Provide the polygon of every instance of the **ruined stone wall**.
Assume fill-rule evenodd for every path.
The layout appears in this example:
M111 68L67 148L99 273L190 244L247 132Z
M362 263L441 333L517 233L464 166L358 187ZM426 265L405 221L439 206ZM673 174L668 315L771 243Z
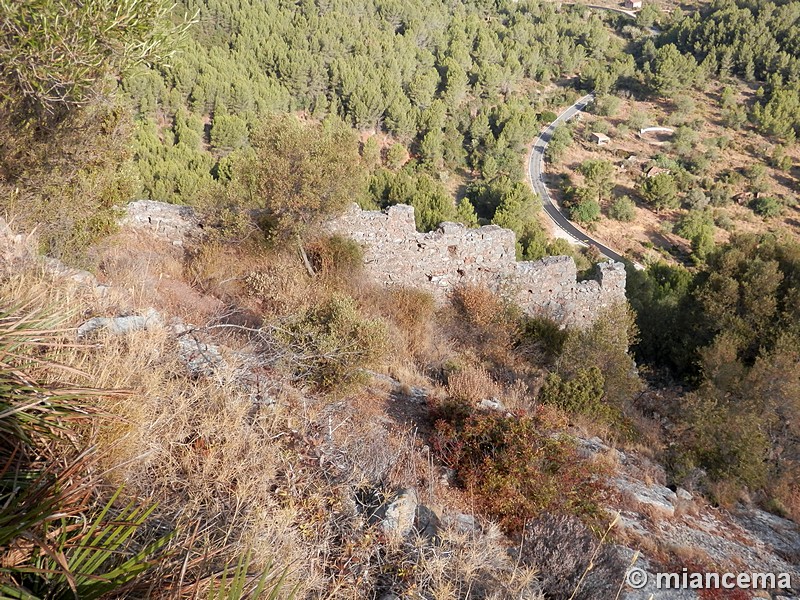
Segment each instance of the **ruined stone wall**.
M416 232L413 206L395 205L384 211L363 211L354 204L346 213L328 225L328 230L351 238L363 246L367 272L378 282L387 285L400 285L426 289L441 302L455 286L466 283L483 285L503 295L518 304L529 314L551 318L564 325L582 327L591 323L603 309L625 300L625 272L622 263L600 263L595 280L577 282L575 263L571 257L560 256L529 262L517 262L515 256L515 236L513 232L493 225L472 229L453 223L442 223L436 231L425 233Z
M453 223L442 223L436 231L422 234L416 231L413 207L403 205L394 206L384 211L363 211L354 204L347 212L327 225L328 231L350 237L363 246L367 273L378 283L418 288L430 291L440 303L456 285L467 283L485 286L507 297L533 316L546 316L566 326L582 327L590 324L603 309L625 300L625 273L623 265L611 262L599 264L595 280L577 282L574 259L565 256L549 257L534 262L517 262L515 256L515 236L513 232L493 225L472 229ZM151 201L138 201L129 204L121 224L177 246L204 237L203 224L191 208Z
M121 226L144 232L162 241L168 242L176 246L181 246L188 240L201 238L203 234L203 226L192 207L147 200L130 202L120 223Z

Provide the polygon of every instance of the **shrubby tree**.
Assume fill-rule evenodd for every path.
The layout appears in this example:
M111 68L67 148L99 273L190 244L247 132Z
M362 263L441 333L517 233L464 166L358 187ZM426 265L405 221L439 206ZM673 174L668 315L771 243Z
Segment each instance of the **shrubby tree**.
M246 157L238 167L232 183L239 192L238 200L244 207L264 209L268 216L271 234L281 239L296 241L308 267L312 271L303 249L303 239L322 220L342 210L364 191L365 185L357 138L354 132L339 122L332 120L319 125L306 124L291 115L270 118L253 135L252 144L254 152L251 157Z
M688 239L691 243L694 258L698 261L703 261L714 247L714 224L713 217L709 211L699 210L691 210L680 220L677 230L678 235Z
M0 76L0 89L7 110L9 101L14 108L26 108L43 118L64 107L74 107L83 104L96 84L107 75L117 76L139 64L159 61L172 51L166 41L171 36L181 37L185 25L174 25L170 17L172 5L162 0L143 0L137 3L129 0L122 2L65 3L48 1L34 2L4 2L2 7L3 17L0 21L0 60L5 66Z
M407 204L414 207L417 229L421 231L431 231L444 221L458 221L470 226L475 225L477 221L474 210L468 200L457 207L452 197L444 187L426 172L409 164L396 174L386 169L380 169L373 174L369 186L369 192L379 206L384 207L395 204Z
M388 148L386 156L386 162L388 167L395 170L400 169L408 159L408 153L405 147L402 144L396 143Z
M553 132L552 138L548 144L545 155L548 161L552 163L559 163L567 148L572 144L573 140L571 129L568 125L559 125Z
M752 201L751 206L754 212L765 219L779 216L782 213L783 209L780 202L775 198L770 196L762 196Z
M376 137L377 136L371 136L363 142L361 149L361 154L363 162L368 168L373 169L379 166L381 162L381 149Z
M641 383L635 371L632 358L628 353L628 348L637 340L638 330L635 323L634 314L627 305L621 304L603 311L589 329L570 331L565 341L560 355L556 362L557 366L556 372L564 379L573 379L588 369L596 368L602 375L603 399L611 405L619 408L641 389ZM592 377L592 381L599 381L596 377Z
M585 185L594 200L601 201L609 195L614 186L614 166L610 161L602 159L588 159L579 166L579 170L584 177Z
M782 171L787 172L791 170L792 164L792 158L786 152L786 148L782 145L776 145L770 158L770 162L772 166Z
M609 208L609 217L616 220L624 222L629 222L635 220L635 203L627 196L621 196L613 201L613 202Z
M668 173L661 173L644 179L640 187L640 191L644 199L653 206L656 210L673 209L679 207L678 191L674 176Z
M36 229L41 251L75 262L84 259L85 246L113 230L118 219L117 206L142 193L135 169L127 167L133 153L131 139L136 131L123 90L117 89L116 81L142 69L145 64L159 65L181 41L186 26L170 12L173 4L155 0L113 2L105 1L75 3L46 0L19 2L8 0L0 2L0 120L0 210L14 219L16 228L29 231ZM141 109L153 112L164 87L159 77L148 77L137 91Z
M581 223L589 224L597 220L600 216L601 211L599 203L593 199L584 199L571 205L569 209L570 214L570 218Z
M226 150L233 150L241 147L247 143L248 139L248 130L246 122L241 118L235 115L219 114L215 114L213 121L210 135L212 145L219 149Z
M645 68L646 80L652 91L662 96L671 96L692 86L698 74L697 62L693 56L682 54L674 44L666 44L655 51L654 55Z
M621 101L618 97L608 94L597 97L594 103L594 111L599 115L607 117L613 117L618 113Z
M517 258L530 260L540 258L546 254L546 235L537 218L537 214L540 209L540 201L527 184L520 182L514 182L506 177L500 177L490 182L478 182L467 189L467 196L479 217L485 221L513 230L517 237Z

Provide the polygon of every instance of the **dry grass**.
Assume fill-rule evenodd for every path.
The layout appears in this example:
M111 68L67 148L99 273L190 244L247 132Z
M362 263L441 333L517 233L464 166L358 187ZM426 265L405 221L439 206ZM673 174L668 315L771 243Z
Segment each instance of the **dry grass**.
M465 532L450 524L440 531L440 546L409 540L399 544L385 539L357 505L357 490L371 490L380 497L404 487L415 487L423 504L444 506L443 513L475 512L475 498L448 487L426 444L429 406L397 393L396 386L385 381L345 396L315 394L291 385L287 376L263 361L257 373L270 390L273 405L254 403L242 375L244 361L259 362L253 341L236 328L205 331L222 349L226 364L209 377L191 379L178 354L173 332L158 327L121 337L100 335L89 348L63 348L58 358L88 373L92 385L130 389L130 396L105 399L100 406L106 413L98 439L107 481L160 502L159 519L163 526L185 525L175 547L187 556L190 580L193 566L224 548L253 548L255 564L289 568L288 585L299 585L298 598L368 598L383 590L434 598L538 598L532 570L515 563L506 552L509 541L487 522L480 531ZM519 331L519 314L493 294L475 287L456 291L454 307L437 310L430 296L413 290L374 288L359 278L342 276L329 260L318 277L310 278L293 252L208 245L186 254L171 247L161 247L124 235L96 250L100 277L115 286L100 298L32 269L5 280L4 295L10 299L40 292L42 301L75 313L75 324L85 316L118 314L154 306L168 318L173 314L200 325L225 319L250 327L278 324L341 293L355 299L360 316L382 320L389 333L392 354L383 369L407 388L418 385L429 390L428 402L445 395L471 403L498 397L510 410L529 409L555 429L567 428L567 416L551 407L534 406L530 392L540 371L513 346ZM437 388L429 380L451 367L445 388Z
M418 556L415 582L420 591L427 590L426 596L436 600L453 600L476 597L497 600L504 598L525 598L531 600L542 600L544 596L538 591L537 574L534 568L521 565L508 554L504 537L494 525L477 532L466 532L451 524L441 531L439 546L417 547Z
M218 545L224 541L252 547L257 565L278 559L280 568L307 565L301 581L310 588L320 584L297 526L302 519L290 506L283 505L272 491L286 479L296 457L284 441L287 406L278 401L276 407L255 407L231 371L218 373L214 379L189 380L176 355L173 341L164 330L157 329L119 338L103 338L95 352L75 354L72 364L86 370L98 385L134 389L134 396L113 400L102 407L114 417L102 427L99 443L104 452L108 478L115 483L124 483L135 492L158 500L169 521L199 523L213 532L208 536Z
M188 258L186 271L191 283L205 293L218 298L228 305L235 305L240 312L257 314L263 318L277 317L300 312L315 304L321 290L309 277L296 256L288 251L273 250L263 246L251 246L239 247L210 242L193 250Z
M99 279L110 286L118 301L114 309L117 314L154 307L160 311L193 323L204 323L223 310L223 303L218 298L204 293L192 287L185 279L185 261L184 250L161 241L146 238L133 232L124 231L107 239L91 250L91 256Z

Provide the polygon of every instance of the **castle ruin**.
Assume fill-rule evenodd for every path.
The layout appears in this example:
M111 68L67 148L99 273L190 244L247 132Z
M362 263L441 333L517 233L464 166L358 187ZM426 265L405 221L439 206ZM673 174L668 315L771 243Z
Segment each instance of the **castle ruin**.
M459 224L446 222L430 233L417 233L413 206L395 205L384 211L365 211L353 204L347 212L330 223L327 231L351 238L363 246L366 271L379 284L407 286L427 290L442 302L453 288L462 284L472 284L484 286L516 303L529 315L549 318L564 326L584 327L592 323L604 309L625 301L626 271L621 263L612 262L599 263L595 280L578 281L575 261L569 256L553 256L534 261L516 261L516 235L510 230L494 225L471 229Z
M534 261L516 261L516 235L510 230L493 225L470 229L460 224L444 222L434 232L420 233L416 230L413 206L395 205L384 211L364 211L354 204L342 215L327 224L327 232L351 238L363 247L366 272L377 284L413 287L431 292L438 302L444 302L450 291L460 284L473 284L487 287L514 302L530 315L550 318L565 327L584 327L592 323L604 309L625 301L626 270L621 263L609 262L599 263L594 280L578 281L575 261L569 256L553 256ZM192 208L151 201L129 203L122 225L145 231L156 238L178 246L191 239L203 237L203 224Z

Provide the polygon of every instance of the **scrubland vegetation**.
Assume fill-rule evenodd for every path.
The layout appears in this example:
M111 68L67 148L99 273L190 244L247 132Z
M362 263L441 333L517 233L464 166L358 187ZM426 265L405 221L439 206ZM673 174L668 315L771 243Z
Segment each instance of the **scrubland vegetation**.
M668 482L729 508L743 501L800 520L798 252L794 225L798 133L798 4L714 2L697 13L642 11L637 21L549 3L265 2L188 1L173 9L157 1L64 3L53 0L0 2L0 180L0 202L14 230L28 234L40 253L91 269L108 288L100 295L53 274L34 255L5 251L0 279L0 592L4 597L597 598L618 594L627 564L611 551L614 461L586 455L578 442L595 436L625 451L644 453L666 466ZM354 201L366 208L411 203L421 231L452 219L470 226L492 223L515 230L520 260L569 252L583 272L601 257L547 237L533 192L521 178L527 146L554 111L588 89L599 92L590 122L557 128L547 156L552 169L565 168L585 132L609 130L620 103L659 102L675 109L675 133L664 153L644 165L664 170L619 194L619 172L609 157L585 156L562 187L570 217L601 233L608 219L634 226L645 209L690 244L628 274L629 306L610 307L585 331L530 317L488 290L465 285L441 306L420 290L376 287L364 273L362 249L349 239L326 235L320 225ZM141 238L115 225L125 202L142 197L192 205L204 216L204 238L184 247ZM746 167L717 168L731 141L701 139L690 97L705 85L720 91L713 113L751 159ZM385 528L381 510L404 489L414 489L434 533L404 538ZM91 316L142 312L157 307L162 322L121 337L104 332L76 341L75 327ZM188 328L193 339L219 348L221 363L199 373L188 370L175 337ZM736 211L721 211L744 186L756 226L739 231ZM613 124L618 135L650 123L635 110ZM672 390L665 404L648 402L648 390Z

